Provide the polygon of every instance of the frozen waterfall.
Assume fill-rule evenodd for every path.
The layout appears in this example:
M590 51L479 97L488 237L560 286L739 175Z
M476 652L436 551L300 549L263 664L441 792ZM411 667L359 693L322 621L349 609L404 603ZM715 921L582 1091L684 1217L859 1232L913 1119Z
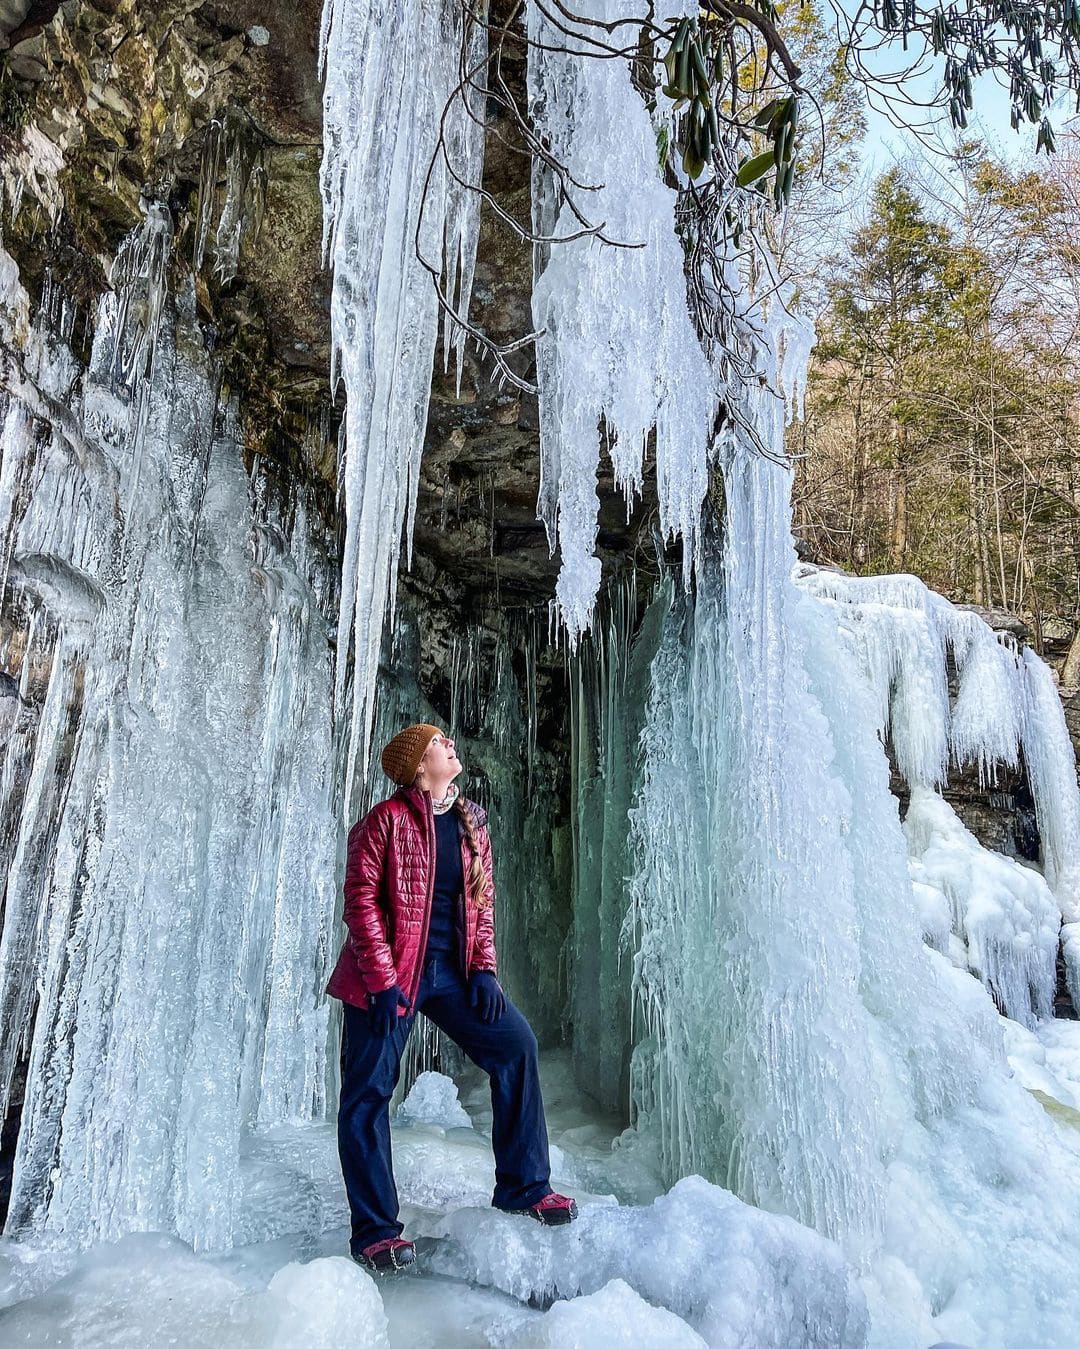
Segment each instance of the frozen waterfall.
M1080 986L1080 794L1050 671L908 577L858 579L795 565L787 469L757 451L781 448L813 335L789 311L766 254L727 258L731 363L708 363L689 319L673 192L656 171L656 130L622 60L580 61L560 38L531 62L528 94L537 125L580 188L572 203L541 174L535 212L553 242L537 276L543 522L563 553L555 605L569 639L569 800L558 799L555 753L538 743L536 614L455 629L448 656L449 707L433 709L420 690L419 628L394 595L401 534L408 547L438 325L433 273L461 314L468 308L479 204L437 151L440 113L466 65L483 60L485 9L445 0L327 0L323 17L325 258L333 264L333 380L346 386L341 482L347 523L340 594L330 534L306 492L285 492L244 456L243 409L221 392L187 286L168 294L172 214L157 202L120 249L85 370L72 352L70 307L54 285L33 317L12 259L0 248L0 583L16 621L0 638L17 679L0 682L0 861L7 874L0 952L0 1106L27 1072L1 1289L13 1327L31 1332L89 1305L92 1326L235 1329L237 1344L325 1342L452 1326L454 1344L549 1344L615 1330L637 1343L914 1349L942 1339L1001 1349L1075 1341L1074 1275L1080 1256L1080 1049L1046 1021L1061 917L1075 997ZM343 1258L346 1219L333 1135L335 1025L322 991L335 947L342 826L387 790L366 750L409 720L443 713L462 737L472 792L492 807L501 969L552 1055L544 1063L556 1178L582 1198L582 1219L569 1238L491 1211L485 1082L426 1077L395 1121L395 1153L411 1230L431 1243L428 1281L382 1291ZM682 535L682 578L664 576L639 620L637 578L619 575L602 596L596 544L596 464L606 441L630 509L655 442L661 542ZM1022 764L1033 787L1043 869L982 850L941 795L951 767L972 766L985 782ZM212 255L224 275L240 257L236 192L259 195L257 167L225 128L207 151L232 165ZM483 134L458 99L444 124L448 163L475 184ZM636 12L628 0L580 0L585 16L611 24ZM725 479L723 526L699 513L712 468ZM88 1245L121 1237L119 1245L85 1254L64 1289L33 1300ZM405 1082L442 1051L434 1036L416 1036ZM886 739L911 795L905 820L891 791ZM530 32L551 36L551 7L532 3ZM442 343L462 360L463 332L447 324ZM340 615L336 669L327 614ZM204 201L196 253L211 239Z
M631 1075L639 1127L659 1132L669 1175L700 1171L764 1207L789 1213L836 1237L865 1274L876 1344L948 1338L968 1344L1065 1343L1076 1328L1072 1309L1042 1291L1062 1284L1079 1255L1077 1141L1048 1117L1010 1073L993 1004L979 984L926 944L881 733L890 724L904 769L924 792L943 779L951 743L990 771L996 758L1015 762L1017 743L1032 737L1074 800L1071 753L1054 719L1031 716L1033 656L1019 663L973 615L910 602L918 583L881 581L881 591L908 603L853 611L831 596L857 593L860 584L824 572L798 587L789 524L790 475L732 436L724 448L725 534L716 554L699 570L696 596L673 604L651 673L641 791L630 813L636 1000L643 1021ZM1025 872L1032 965L983 968L1025 1019L1043 1011L1057 928L1045 881ZM752 309L742 340L768 381L744 411L768 443L779 444L780 393L786 335L790 326L775 298ZM948 702L942 627L949 623L960 669L981 687ZM1012 1242L1029 1242L1039 1278L1013 1260ZM1052 841L1064 811L1057 805L1046 823ZM913 610L928 607L933 621L916 622Z
M33 321L11 260L0 252L2 343L19 370L18 396L0 396L4 434L0 472L0 574L22 622L9 631L25 694L37 708L0 746L0 857L8 874L0 951L0 1108L24 1054L27 1077L7 1232L65 1232L84 1242L142 1228L175 1230L199 1247L228 1245L239 1200L241 1140L250 1129L321 1116L328 1096L327 1005L321 993L332 945L338 833L334 811L326 607L336 587L317 515L303 497L278 499L257 470L244 474L236 403L218 407L218 380L198 332L192 288L171 303L163 293L167 250L156 245L162 216L153 210L122 254L135 261L100 303L90 368L82 372L65 341L69 312L59 295L55 327L44 307Z
M852 653L873 693L878 734L889 739L900 773L914 793L907 825L917 882L934 885L952 910L948 928L971 947L970 966L988 981L1008 1015L1024 1023L1051 1014L1059 931L1062 922L1070 990L1079 989L1073 935L1080 908L1080 805L1074 753L1051 672L1031 649L1019 650L1012 636L997 634L977 613L951 605L913 576L849 577L830 570L800 567L797 583L833 611L841 640ZM992 785L1003 767L1014 769L1022 762L1030 782L1042 846L1043 876L1011 860L984 853L936 793L951 770L974 766L981 780ZM955 671L956 695L950 694L950 670Z

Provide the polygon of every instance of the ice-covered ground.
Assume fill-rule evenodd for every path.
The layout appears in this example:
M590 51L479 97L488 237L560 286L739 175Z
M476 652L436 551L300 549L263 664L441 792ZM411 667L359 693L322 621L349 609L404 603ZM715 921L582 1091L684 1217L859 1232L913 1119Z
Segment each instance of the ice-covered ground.
M727 1346L751 1349L892 1344L927 1346L934 1337L930 1321L917 1314L920 1296L899 1267L860 1278L835 1245L791 1219L755 1209L698 1177L685 1178L664 1194L649 1143L583 1103L564 1053L546 1055L543 1069L555 1184L578 1195L582 1217L570 1228L549 1230L491 1209L490 1112L484 1078L470 1071L454 1082L435 1073L422 1076L394 1120L395 1165L406 1231L419 1241L420 1259L416 1271L375 1279L344 1257L349 1229L332 1124L272 1129L248 1150L244 1169L246 1242L225 1254L196 1255L187 1243L164 1233L135 1234L79 1254L55 1240L0 1240L0 1342L7 1346L219 1345L224 1346L363 1346L555 1348ZM1001 1018L1011 1066L1065 1132L1080 1131L1080 1022L1042 1022L1035 1032Z
M489 1208L492 1179L486 1082L476 1074L464 1076L461 1103L448 1079L422 1078L394 1123L395 1167L407 1233L422 1240L418 1271L375 1280L347 1259L347 1218L332 1125L273 1129L246 1156L244 1205L249 1241L225 1254L199 1256L176 1237L152 1233L133 1235L78 1255L56 1243L0 1241L0 1341L6 1345L114 1345L155 1344L435 1346L726 1346L859 1345L865 1341L866 1313L862 1292L836 1246L796 1223L749 1207L718 1187L691 1176L663 1195L648 1146L581 1102L564 1055L548 1055L543 1070L556 1183L578 1195L582 1216L572 1228L548 1230ZM461 1124L462 1105L473 1123Z

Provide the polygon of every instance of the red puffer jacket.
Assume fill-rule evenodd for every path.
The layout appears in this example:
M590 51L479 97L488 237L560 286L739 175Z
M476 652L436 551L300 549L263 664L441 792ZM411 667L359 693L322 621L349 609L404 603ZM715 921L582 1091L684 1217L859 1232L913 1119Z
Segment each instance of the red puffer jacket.
M326 990L329 995L366 1008L369 995L399 984L410 1002L414 1001L419 984L430 918L435 868L435 825L430 793L415 787L399 787L392 796L374 806L349 832L342 916L349 932ZM465 885L465 967L468 973L484 970L496 971L493 907L478 908L470 876L472 857L462 821L458 821ZM495 892L486 811L477 803L465 800L475 822L482 863L489 879L491 899Z

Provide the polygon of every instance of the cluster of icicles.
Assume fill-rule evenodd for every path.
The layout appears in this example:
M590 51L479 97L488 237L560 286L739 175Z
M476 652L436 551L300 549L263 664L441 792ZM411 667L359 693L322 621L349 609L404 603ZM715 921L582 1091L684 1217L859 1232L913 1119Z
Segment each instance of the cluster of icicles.
M1024 1023L1052 1014L1059 932L1064 943L1070 992L1080 996L1080 972L1075 961L1075 925L1080 916L1080 797L1076 790L1075 760L1061 702L1049 667L1029 648L1020 649L1010 633L996 633L978 613L951 605L912 576L853 578L831 571L806 568L799 577L802 586L835 610L841 636L854 652L874 694L880 737L889 739L899 772L914 792L906 824L910 848L921 859L933 835L958 829L947 817L952 811L934 793L947 783L949 772L974 767L983 786L994 787L1003 771L1024 768L1034 801L1044 878L1020 865L999 866L1007 912L993 898L994 880L983 874L981 912L969 913L961 891L964 880L943 872L954 926L980 954L973 963L1009 1016ZM955 671L956 696L949 695L949 666Z

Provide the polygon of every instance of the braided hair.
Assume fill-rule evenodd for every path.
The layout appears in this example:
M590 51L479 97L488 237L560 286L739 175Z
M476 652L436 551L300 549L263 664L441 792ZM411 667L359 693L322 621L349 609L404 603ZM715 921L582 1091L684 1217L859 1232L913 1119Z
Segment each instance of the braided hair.
M482 861L476 823L472 812L466 804L464 796L459 793L454 802L453 807L463 822L472 859L470 877L478 909L489 909L492 904L489 880Z

